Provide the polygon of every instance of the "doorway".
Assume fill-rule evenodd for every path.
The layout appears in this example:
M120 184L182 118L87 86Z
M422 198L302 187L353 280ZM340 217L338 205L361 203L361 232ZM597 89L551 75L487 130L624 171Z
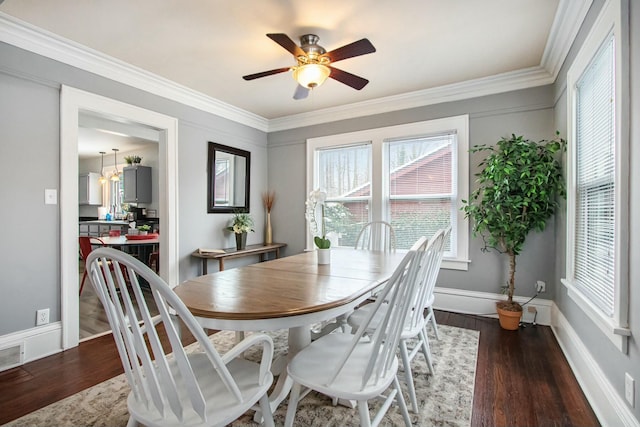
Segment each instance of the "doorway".
M160 226L157 222L159 197L158 184L159 131L134 123L113 120L100 114L90 114L81 110L79 117L78 152L79 173L83 178L80 185L79 228L80 239L85 241L84 254L92 249L85 242L93 242L96 246L106 241L112 233L127 235L131 226L150 224L155 231ZM79 313L79 336L80 342L112 332L105 310L85 273L85 263L83 257L78 257L78 274L80 278ZM150 178L143 189L145 200L138 202L125 199L124 180L126 167L131 167L134 160ZM152 254L157 255L157 245L125 246L118 248L135 256L149 266ZM153 316L157 313L157 308L148 288L143 286L143 293ZM82 193L85 188L87 197ZM128 220L129 215L134 222ZM110 217L107 222L107 213Z
M172 117L66 86L62 86L61 101L60 200L61 305L62 345L64 349L77 346L79 341L79 303L78 294L79 288L77 256L78 252L78 219L79 215L78 196L78 147L79 117L81 113L88 113L124 123L146 127L157 131L159 135L158 149L159 189L160 198L158 215L160 219L160 244L162 248L160 256L160 274L167 283L174 285L178 283L178 247L177 226L178 222L177 195L177 119Z

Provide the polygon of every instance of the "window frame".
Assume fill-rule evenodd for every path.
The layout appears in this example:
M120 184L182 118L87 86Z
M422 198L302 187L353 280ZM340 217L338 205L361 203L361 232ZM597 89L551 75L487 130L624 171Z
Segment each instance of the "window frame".
M628 319L629 282L628 275L629 268L628 259L629 241L628 237L629 221L629 75L628 1L624 0L613 0L606 3L569 70L567 74L567 114L568 139L567 162L567 204L566 271L562 283L566 286L569 296L621 352L628 353L628 338L630 334ZM614 185L615 232L614 241L615 254L614 265L614 314L610 317L594 304L588 296L576 286L574 282L577 199L576 187L577 151L576 147L577 97L576 86L602 46L612 35L614 39L614 52L615 106L614 129L616 142L614 156L615 172Z
M386 178L382 172L384 168L384 148L387 143L394 140L414 138L453 131L457 133L457 192L456 209L460 210L463 205L462 200L468 198L469 188L469 115L461 115L451 117L340 134L307 139L306 150L306 165L307 169L306 186L308 194L314 189L319 181L316 152L321 149L353 146L361 144L371 144L371 210L371 221L384 220L387 200L384 196L384 186ZM468 271L469 257L469 233L468 220L462 215L457 215L457 221L455 225L456 247L456 258L444 258L442 262L442 268ZM306 246L308 250L313 248L312 237L306 226Z

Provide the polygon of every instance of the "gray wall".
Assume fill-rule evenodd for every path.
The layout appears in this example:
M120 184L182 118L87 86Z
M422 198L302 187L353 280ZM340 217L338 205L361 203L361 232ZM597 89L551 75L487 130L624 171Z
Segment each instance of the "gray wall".
M576 332L618 393L624 399L624 376L627 371L636 381L636 405L632 410L638 420L640 417L640 400L639 396L640 368L640 347L637 337L640 330L640 246L640 227L636 219L640 217L640 174L637 166L640 162L640 27L640 2L630 0L630 73L632 77L630 85L630 151L629 202L630 206L629 217L629 273L628 278L630 286L629 313L631 335L628 354L621 354L575 303L568 297L566 288L562 285L556 288L554 298L562 313ZM567 105L566 74L604 2L595 0L586 21L560 73L560 77L554 86L556 100L555 113L555 125L564 133L567 128ZM565 276L566 258L564 254L566 230L566 216L564 211L557 219L556 236L556 246L557 260L555 277L557 283Z
M536 140L553 137L555 131L553 125L553 87L546 86L536 88L419 108L397 112L272 133L268 135L269 181L271 187L278 190L278 199L272 213L275 240L288 242L287 254L295 253L304 249L306 224L304 217L304 204L306 197L306 139L315 137L465 114L470 114L470 146L477 144L493 144L503 137L514 133ZM470 263L468 271L441 270L437 286L477 291L500 293L500 286L507 281L507 265L505 256L494 253L480 252L481 244L480 239L472 239L470 245ZM543 233L531 233L518 262L516 278L516 294L524 296L533 295L535 280L543 280L548 284L546 292L553 292L555 264L554 241L554 225L552 220ZM476 188L474 175L478 170L479 157L471 157L471 190Z
M267 186L266 133L89 73L0 42L0 177L3 183L0 195L3 207L0 211L0 221L3 231L0 241L0 289L4 297L0 300L0 336L35 327L35 311L49 306L51 322L60 321L60 300L59 205L44 205L44 188L60 189L60 130L60 86L64 84L178 118L178 177L179 207L178 218L180 281L200 274L200 263L189 255L197 247L229 247L234 245L231 235L222 231L232 215L206 213L206 187L207 141L214 141L252 152L251 175L251 211L256 223L256 232L249 236L249 243L262 242L264 214L260 196ZM236 264L256 261L244 259Z

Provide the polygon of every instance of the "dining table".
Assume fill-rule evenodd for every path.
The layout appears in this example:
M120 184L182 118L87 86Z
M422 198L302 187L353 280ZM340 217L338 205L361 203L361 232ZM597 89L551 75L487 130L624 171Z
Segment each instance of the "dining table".
M286 398L293 384L286 372L286 363L302 349L311 343L311 325L321 324L348 313L367 300L377 288L381 287L391 276L405 254L340 248L333 248L330 264L318 265L317 251L310 251L290 256L192 278L176 286L174 290L203 328L238 332L288 330L288 355L282 362L273 364L274 375L279 375L276 385L270 396L270 403L273 411Z
M104 246L116 247L121 246L137 246L158 245L160 241L158 233L146 236L134 236L134 238L128 237L126 235L114 236L105 236L96 238L95 243L100 243L101 241Z
M153 266L152 257L152 253L158 253L160 244L160 236L156 233L145 235L136 235L130 236L126 235L112 236L105 236L97 238L92 238L92 244L96 246L105 246L112 247L135 256L151 267ZM156 271L158 271L157 267L159 262L155 261Z

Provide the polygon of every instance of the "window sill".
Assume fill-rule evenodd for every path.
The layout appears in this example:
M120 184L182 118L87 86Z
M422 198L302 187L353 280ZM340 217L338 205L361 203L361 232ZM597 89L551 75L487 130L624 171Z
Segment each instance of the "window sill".
M443 259L441 264L441 268L443 269L456 270L464 271L468 271L468 264L471 262L467 260L451 259Z
M561 282L567 289L568 295L576 304L594 323L601 331L614 345L620 352L626 354L628 350L628 339L631 334L630 329L616 324L612 319L607 317L579 290L568 280L563 278Z

